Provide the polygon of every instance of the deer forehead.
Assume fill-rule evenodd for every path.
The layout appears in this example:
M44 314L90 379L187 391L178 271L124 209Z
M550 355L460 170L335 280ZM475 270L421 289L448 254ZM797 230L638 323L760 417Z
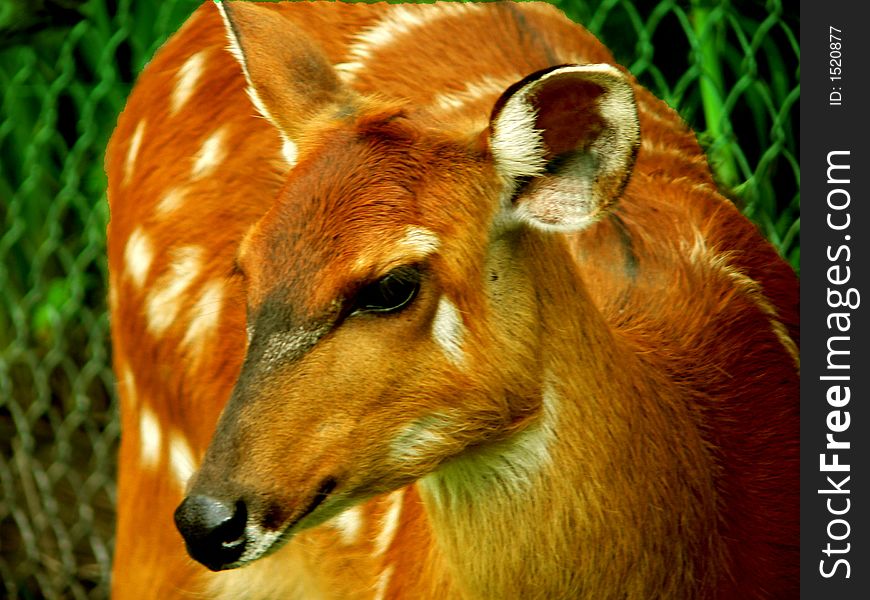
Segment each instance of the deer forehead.
M378 278L398 266L419 263L472 235L485 238L484 227L457 228L457 222L484 222L488 214L486 199L481 198L480 186L468 184L483 173L480 159L464 149L442 147L434 150L394 133L362 135L337 136L312 156L303 157L290 175L274 206L247 232L238 249L238 263L250 278L249 300L256 304L279 288L305 286L305 301L313 307L331 303L343 288Z

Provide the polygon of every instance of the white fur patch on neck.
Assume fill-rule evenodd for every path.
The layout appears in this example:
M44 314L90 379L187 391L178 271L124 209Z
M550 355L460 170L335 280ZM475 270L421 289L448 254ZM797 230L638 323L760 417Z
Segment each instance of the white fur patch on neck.
M452 417L443 413L431 413L414 420L410 425L405 425L391 443L391 458L398 463L418 461L423 457L440 455L443 450L453 444L453 434L462 429L462 424Z
M437 311L434 318L432 332L434 340L441 348L449 360L459 367L464 362L465 356L462 346L465 330L461 315L451 300L443 295L439 301Z
M552 447L556 440L556 427L559 399L552 384L546 381L542 389L541 414L537 422L505 441L460 457L420 480L421 486L439 509L446 509L457 504L478 504L493 500L522 497L533 485L535 478L552 463Z

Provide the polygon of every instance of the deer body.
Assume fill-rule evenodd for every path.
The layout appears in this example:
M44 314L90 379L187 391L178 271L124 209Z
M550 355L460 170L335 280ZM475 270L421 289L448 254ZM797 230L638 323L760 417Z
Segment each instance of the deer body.
M113 339L122 410L118 521L113 587L114 597L317 598L783 598L797 593L798 429L797 281L790 269L714 185L702 151L677 115L631 79L596 39L546 4L371 6L316 3L214 6L202 6L143 71L108 148L110 297Z

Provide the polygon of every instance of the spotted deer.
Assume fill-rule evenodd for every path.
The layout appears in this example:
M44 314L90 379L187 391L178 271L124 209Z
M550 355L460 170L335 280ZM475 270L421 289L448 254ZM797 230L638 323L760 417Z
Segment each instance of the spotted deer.
M671 109L644 89L591 34L545 3L390 5L205 3L144 68L108 146L110 306L122 421L113 586L114 598L617 599L795 598L798 580L798 285L792 270L717 188L695 136Z

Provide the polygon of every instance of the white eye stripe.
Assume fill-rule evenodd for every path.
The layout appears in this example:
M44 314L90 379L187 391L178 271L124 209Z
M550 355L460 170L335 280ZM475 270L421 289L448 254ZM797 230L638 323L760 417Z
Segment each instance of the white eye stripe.
M449 360L459 367L464 362L465 356L462 346L465 332L465 328L460 314L456 307L445 295L439 301L432 329L433 339L442 349Z
M441 242L439 236L427 228L419 226L406 226L402 236L385 253L381 246L366 249L357 256L353 269L361 273L366 273L372 270L384 272L395 266L422 260L440 250Z

